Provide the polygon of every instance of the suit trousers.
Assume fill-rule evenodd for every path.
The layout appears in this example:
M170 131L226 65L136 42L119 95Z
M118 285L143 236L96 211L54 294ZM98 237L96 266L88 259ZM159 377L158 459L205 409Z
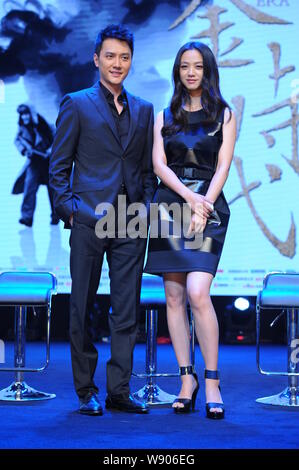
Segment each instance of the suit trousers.
M70 303L70 336L72 367L75 387L78 396L82 399L86 398L93 392L98 393L98 388L94 381L94 376L98 358L98 353L88 333L88 313L93 306L100 279L104 254L106 253L109 270L111 303L112 311L109 315L109 322L111 337L111 356L107 364L107 393L111 395L119 395L126 396L130 393L129 384L133 366L133 350L135 345L138 328L138 322L141 282L146 244L146 238L107 238L101 239L96 236L95 229L74 220L70 238L71 253L70 258L70 265L72 284Z
M43 161L40 165L31 163L28 167L26 171L24 186L24 191L23 200L21 208L21 217L32 222L36 205L36 195L40 184L46 184L51 208L51 218L55 217L55 212L53 202L53 192L49 185L48 179L49 165L47 161Z

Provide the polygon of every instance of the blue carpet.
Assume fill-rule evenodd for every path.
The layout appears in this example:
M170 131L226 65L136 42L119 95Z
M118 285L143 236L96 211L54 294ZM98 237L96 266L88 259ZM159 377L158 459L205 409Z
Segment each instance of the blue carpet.
M220 362L222 394L226 408L226 419L222 421L212 421L205 418L204 398L203 362L198 347L196 351L196 368L200 378L201 386L195 412L188 415L177 416L168 408L151 408L150 414L145 416L106 411L102 417L92 417L79 415L76 411L78 403L73 387L69 348L67 343L53 343L51 349L51 360L49 368L41 374L27 374L25 379L28 384L39 390L56 393L57 397L52 400L30 404L11 404L0 402L0 449L218 449L297 449L299 445L299 412L272 407L266 407L255 402L256 398L279 393L286 387L287 379L282 377L263 377L256 371L255 356L255 346L220 346ZM263 346L262 362L264 367L281 368L285 371L286 361L286 346ZM160 345L158 349L158 372L177 372L172 346L168 345ZM104 403L105 395L105 364L109 357L109 345L99 344L99 362L96 374L96 382L100 389L100 398ZM45 357L40 343L28 343L27 348L27 365L36 364ZM164 391L174 394L179 391L179 378L162 378L157 382ZM145 345L137 345L135 351L134 371L144 372ZM13 380L12 374L3 371L0 375L0 388L6 388ZM143 379L132 378L131 385L132 391L136 391L144 385ZM7 361L12 359L12 345L7 345Z

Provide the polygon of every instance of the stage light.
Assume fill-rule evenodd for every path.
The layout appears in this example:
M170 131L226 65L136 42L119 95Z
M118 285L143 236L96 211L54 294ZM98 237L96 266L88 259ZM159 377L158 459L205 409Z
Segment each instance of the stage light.
M242 297L238 297L234 302L234 305L237 310L243 311L247 310L250 306L250 301L249 303L248 299Z
M231 301L226 305L224 315L224 321L225 335L224 333L225 342L229 344L254 344L256 340L255 319L255 303L253 298L252 300L242 297L238 297L236 298L231 298Z

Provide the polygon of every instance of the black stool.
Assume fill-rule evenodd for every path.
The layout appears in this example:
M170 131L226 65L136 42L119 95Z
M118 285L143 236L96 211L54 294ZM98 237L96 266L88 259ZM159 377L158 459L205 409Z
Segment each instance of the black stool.
M42 372L48 366L50 358L50 333L51 301L52 295L57 293L56 288L57 283L56 278L52 273L46 272L4 272L0 274L0 306L15 306L15 332L14 355L14 368L0 368L0 372L15 372L15 381L8 387L0 391L0 401L6 401L23 402L55 398L56 395L42 392L36 390L27 385L23 379L25 372ZM45 307L47 311L46 361L45 365L40 368L25 368L25 345L26 339L25 334L27 310L28 306L35 307Z
M157 327L158 311L161 306L165 306L166 302L164 292L163 279L158 276L150 276L142 277L142 284L140 304L146 309L146 356L145 373L132 373L133 376L140 378L146 378L146 385L138 391L133 394L135 398L143 400L150 405L163 405L172 404L176 396L163 391L156 383L155 378L160 377L179 377L180 373L157 373ZM191 354L192 366L195 362L194 323L191 310L190 313Z
M288 407L294 409L299 409L299 392L298 388L299 362L299 296L299 273L292 273L274 272L266 275L263 282L263 289L257 294L256 309L256 316L257 346L256 350L257 366L260 373L264 375L273 376L288 376L288 387L284 389L281 393L271 396L257 399L256 402L264 404ZM285 312L287 316L287 372L282 372L264 371L260 365L260 316L262 309L282 309L282 312L276 318L272 324Z

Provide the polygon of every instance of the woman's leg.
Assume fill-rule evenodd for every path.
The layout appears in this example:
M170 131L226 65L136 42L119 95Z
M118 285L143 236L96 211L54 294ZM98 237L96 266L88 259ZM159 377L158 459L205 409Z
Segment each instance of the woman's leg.
M190 332L189 323L186 310L186 273L168 273L164 275L164 283L167 307L167 317L168 327L177 360L180 367L190 365ZM192 375L181 375L182 385L178 398L191 398L192 393L196 386L196 382ZM185 405L179 403L174 403L173 407Z
M210 288L213 278L213 274L202 272L192 272L187 274L186 287L189 301L192 311L195 323L195 328L197 337L205 363L205 368L211 370L217 370L218 358L219 329L216 314L210 296ZM205 383L206 389L206 401L211 402L222 403L221 395L218 386L220 380L206 379ZM211 411L223 412L220 408L212 408Z

